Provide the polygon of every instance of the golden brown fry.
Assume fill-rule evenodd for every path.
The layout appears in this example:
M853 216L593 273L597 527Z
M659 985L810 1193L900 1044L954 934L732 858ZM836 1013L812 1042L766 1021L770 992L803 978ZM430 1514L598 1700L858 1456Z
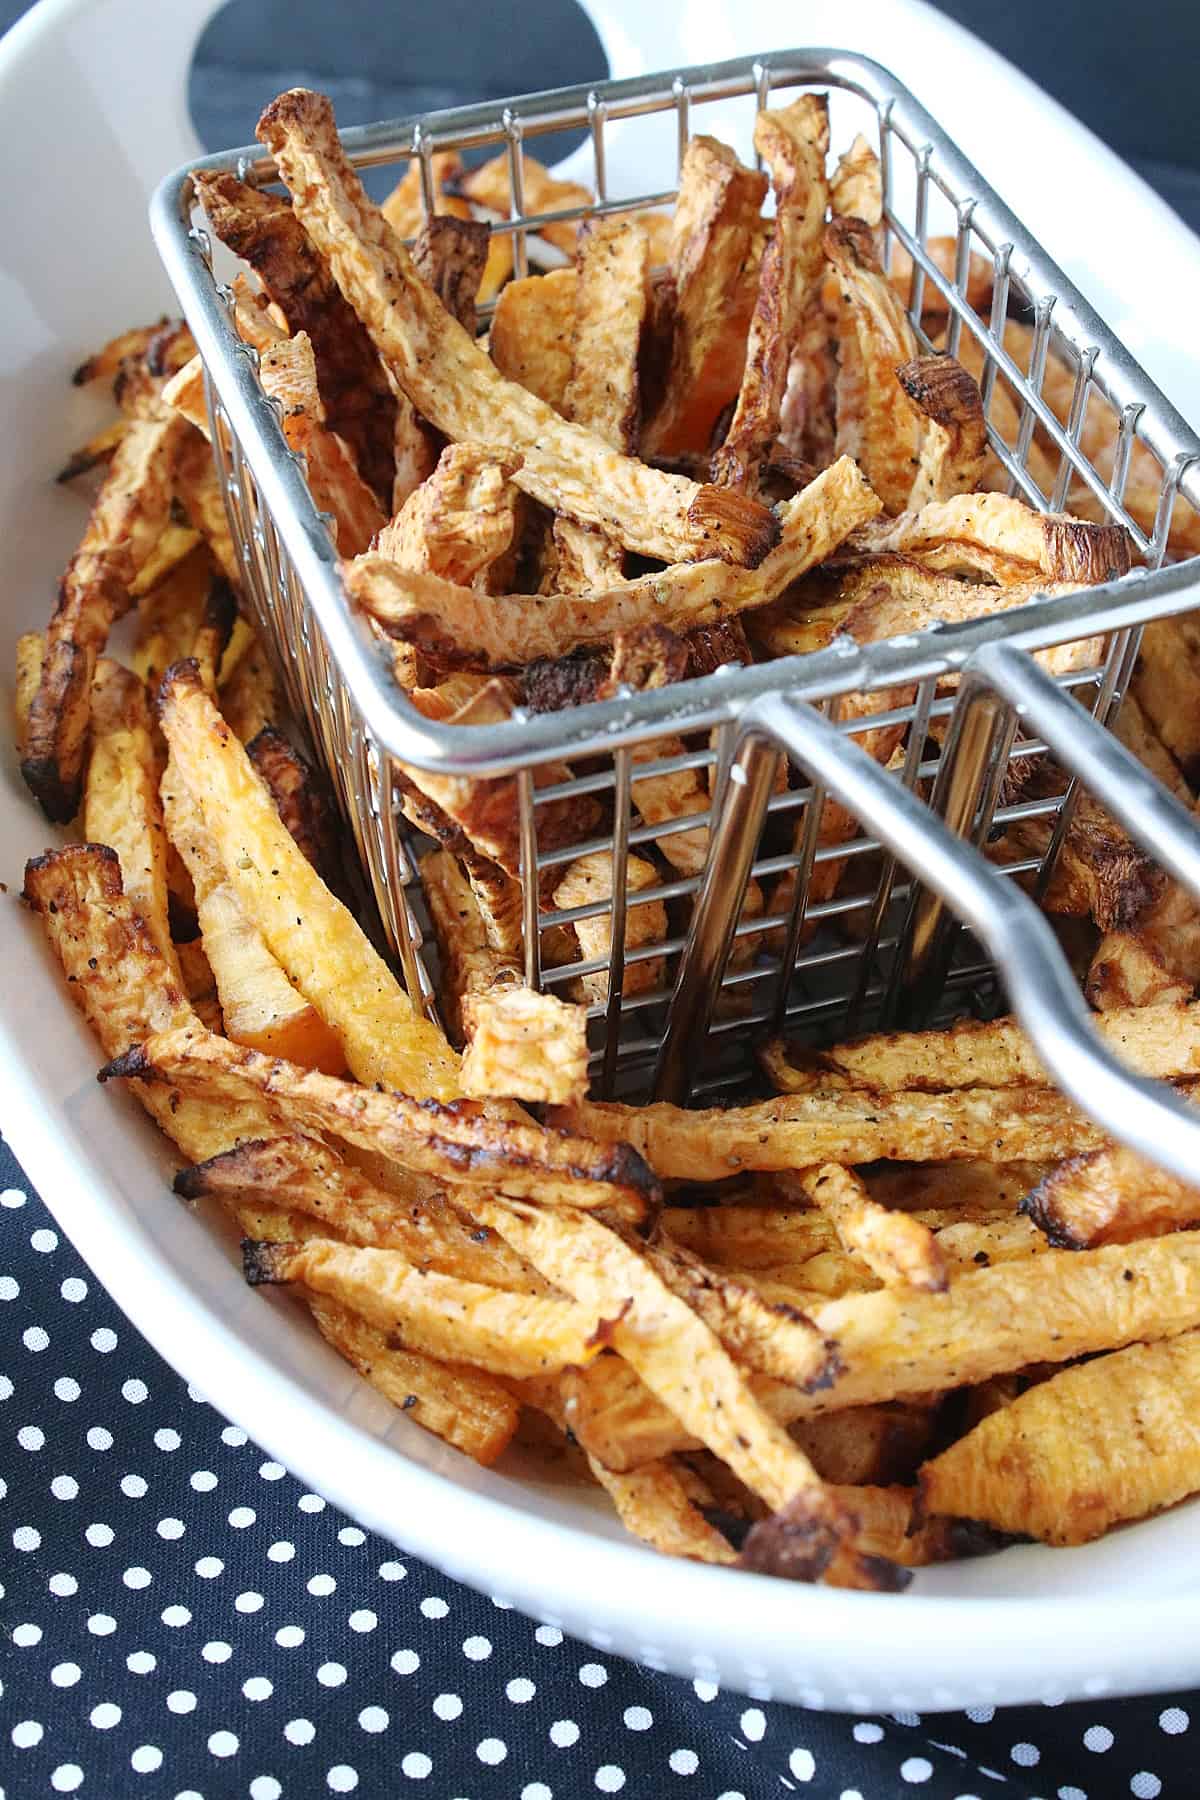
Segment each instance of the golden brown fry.
M823 1479L835 1485L859 1486L865 1484L890 1485L911 1481L932 1439L936 1418L936 1408L922 1403L883 1402L798 1421L791 1429L796 1440L804 1448Z
M431 573L450 583L492 592L514 573L522 498L512 481L521 458L487 445L465 442L446 446L434 471L409 498L396 516L379 531L373 551L403 569Z
M494 364L506 378L519 384L559 413L563 412L573 364L572 348L576 314L577 276L573 269L559 269L509 282L500 294L490 328L489 349Z
M863 1163L882 1158L907 1161L959 1159L1034 1160L1100 1147L1104 1134L1056 1091L1044 1089L980 1089L941 1094L807 1093L726 1110L692 1111L662 1103L633 1108L614 1103L584 1102L564 1111L564 1121L599 1141L632 1143L663 1178L712 1181L746 1169L782 1170L810 1166L815 1162Z
M361 1081L388 1081L418 1096L450 1097L457 1092L457 1059L437 1027L420 1016L347 909L331 894L293 840L242 747L185 664L170 671L160 691L159 718L180 775L198 805L221 862L246 915L256 925L286 976L340 1039L347 1064Z
M151 325L131 328L119 334L87 358L75 369L71 378L74 386L84 386L100 379L115 379L124 363L131 358L144 357L154 338L169 325L168 316L164 315Z
M21 634L16 643L14 682L14 743L19 758L24 756L30 708L40 686L46 646L45 633L37 631Z
M861 520L875 516L879 503L852 462L844 457L816 478L808 488L780 507L781 537L778 545L754 571L737 571L718 561L679 564L605 591L573 595L477 595L431 578L401 571L370 553L343 567L343 577L353 598L392 633L442 658L504 668L520 667L538 657L560 658L579 645L603 642L654 621L680 632L712 624L746 609L763 606L836 549Z
M671 345L665 390L656 412L644 425L645 450L659 457L707 447L716 417L738 392L746 350L746 335L755 302L764 233L759 212L767 190L767 175L744 167L731 149L712 137L693 135L684 154L672 231L670 271Z
M75 814L81 795L92 674L113 623L130 607L130 585L153 550L168 520L173 472L189 426L171 416L133 422L116 453L96 501L84 537L63 578L56 607L49 624L40 684L29 706L21 773L49 818L64 824Z
M191 654L202 623L212 578L212 565L207 548L199 544L163 580L139 598L132 662L133 669L152 691L170 664Z
M591 190L582 185L557 179L535 158L525 152L522 157L523 214L529 217L590 205L595 201ZM503 218L510 217L512 200L511 173L507 151L501 153L471 171L455 183L460 193ZM538 234L569 256L574 252L580 221L548 222Z
M792 1303L767 1297L737 1273L707 1267L696 1255L662 1236L645 1253L657 1276L702 1319L741 1365L802 1387L822 1378L826 1348L803 1314Z
M943 1292L949 1283L945 1259L931 1230L911 1214L892 1212L872 1200L860 1178L854 1172L838 1164L826 1164L805 1172L802 1180L806 1193L830 1220L847 1251L858 1256L885 1285L897 1284L933 1292Z
M1162 1343L1139 1344L1054 1375L992 1414L921 1470L921 1499L929 1511L983 1521L1005 1531L1060 1545L1088 1543L1122 1520L1142 1518L1200 1489L1200 1333L1190 1331Z
M743 566L760 562L778 536L778 522L765 508L742 499L738 505L681 477L667 476L611 452L592 435L559 419L546 405L500 376L490 359L449 315L413 270L410 257L366 195L341 149L327 99L294 89L271 102L258 127L292 190L304 223L348 297L352 299L397 382L424 416L453 439L499 437L524 457L517 483L536 499L582 522L603 525L629 548L665 560L714 554Z
M418 868L438 946L441 979L439 993L442 1015L455 1042L462 1042L466 1036L464 1005L469 996L486 993L495 986L512 987L521 980L515 948L506 953L491 943L474 890L455 857L446 850L435 850L421 858Z
M308 1133L329 1133L364 1149L381 1153L412 1172L470 1186L491 1185L519 1197L534 1195L544 1204L603 1207L624 1218L639 1220L657 1205L660 1190L640 1159L624 1148L596 1147L563 1131L549 1130L469 1101L445 1104L364 1087L274 1059L191 1026L154 1035L135 1050L109 1064L104 1077L156 1081L205 1098L256 1099L276 1121L274 1136L280 1124Z
M215 697L218 672L224 659L238 615L236 598L231 587L223 578L217 577L210 582L205 599L203 612L190 647L190 653L196 662L200 678L207 691Z
M184 441L175 465L174 498L185 514L187 522L202 538L223 575L237 589L240 583L241 565L230 532L224 500L208 443L199 433L190 430ZM177 417L176 422L182 428L185 422Z
M422 200L421 159L412 157L404 174L382 204L382 210L398 237L407 238L417 235L426 217ZM471 209L464 199L445 190L451 184L457 184L463 173L462 159L456 151L433 151L430 160L430 172L437 213L465 219L471 216Z
M786 107L760 111L755 122L754 145L770 172L776 201L775 227L762 256L756 301L750 323L742 377L735 410L724 441L713 457L712 476L716 482L757 493L762 464L777 434L793 341L818 287L825 266L822 238L829 195L824 165L829 146L828 97L806 93Z
M839 337L844 375L853 368L855 385L853 406L845 378L839 378L837 450L854 455L889 513L899 513L909 501L915 464L924 434L922 416L897 378L897 368L916 359L919 347L904 308L881 269L868 225L855 218L837 216L825 231L824 250L837 273L843 311Z
M881 225L883 210L882 173L878 156L862 133L856 135L849 148L841 154L830 182L830 205L834 217L858 219L874 231Z
M465 1362L492 1374L517 1378L547 1374L568 1365L586 1365L611 1335L611 1321L591 1309L554 1297L517 1295L415 1266L395 1250L371 1249L313 1238L291 1244L246 1240L243 1245L245 1275L250 1284L294 1283L331 1298L384 1331L395 1334L406 1347L436 1358Z
M259 374L265 394L281 402L283 433L291 449L305 456L309 483L316 506L334 518L338 545L343 554L358 554L384 526L386 520L371 489L360 476L342 439L325 426L323 404L317 388L316 366L311 342L305 332L298 332L260 355Z
M508 1098L529 1102L563 1103L583 1096L587 1090L587 1009L521 985L467 995L463 1005L468 1041L461 1072L463 1093L475 1099Z
M973 377L957 361L945 355L920 356L896 369L895 378L927 422L921 441L920 461L906 504L913 509L975 491L982 481L988 450L986 424L981 394Z
M247 745L247 756L269 791L282 820L305 857L330 888L336 889L342 877L339 826L333 799L323 777L276 727L266 726Z
M1102 1149L1062 1161L1022 1201L1022 1209L1057 1247L1074 1249L1153 1236L1191 1226L1200 1220L1200 1190L1161 1170L1131 1150L1122 1146Z
M91 691L91 746L85 788L83 823L85 837L93 843L107 845L118 854L124 894L143 919L153 941L176 979L181 980L168 920L167 841L158 789L160 769L145 689L137 675L105 657L98 661Z
M860 534L863 547L875 552L918 553L934 545L951 542L965 554L976 544L986 551L1000 551L1032 565L1047 579L1087 585L1112 579L1128 572L1131 565L1130 539L1120 526L1090 524L1064 515L1038 514L1021 502L1001 494L962 495L926 505L915 513L902 513L896 520L883 520Z
M471 219L465 220L443 213L425 221L413 246L413 264L418 276L430 286L448 312L474 337L477 327L476 304L481 282L488 259L490 236L487 224Z
M324 261L288 202L247 186L227 171L197 171L193 178L208 220L216 235L253 268L284 317L292 334L306 333L312 344L320 393L329 427L348 443L360 474L382 503L389 501L394 467L393 437L396 403L368 333L338 289Z
M103 428L72 453L55 477L56 482L65 484L99 466L108 464L128 429L128 420L123 416Z
M648 991L660 985L665 964L661 958L631 960L630 952L662 941L667 935L667 912L661 900L628 900L624 936L626 958L622 992L627 995ZM570 864L553 891L554 906L561 910L610 902L613 896L612 857L608 852L592 852ZM610 959L613 934L611 909L597 915L576 920L570 928L577 937L581 960ZM632 896L662 883L656 867L632 853L626 859L625 882L627 894ZM600 971L575 977L570 988L581 1000L594 1004L605 1004L609 990L608 973Z
M385 1333L329 1298L312 1296L308 1304L322 1336L383 1395L417 1423L485 1466L495 1461L513 1439L519 1422L520 1406L504 1385L476 1369L443 1362L395 1346Z
M658 1551L706 1563L732 1565L738 1557L730 1542L703 1515L691 1498L677 1468L669 1461L652 1462L627 1472L612 1471L594 1458L587 1459L594 1477L608 1494L621 1521L628 1531Z

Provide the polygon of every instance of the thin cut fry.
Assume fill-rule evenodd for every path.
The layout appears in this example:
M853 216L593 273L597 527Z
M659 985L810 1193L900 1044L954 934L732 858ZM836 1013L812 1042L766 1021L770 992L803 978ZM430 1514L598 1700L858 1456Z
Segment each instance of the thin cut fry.
M441 214L426 220L412 248L413 264L418 275L430 286L449 313L474 337L477 327L476 306L480 286L488 258L490 240L488 227L480 221L459 219L449 214Z
M988 449L986 423L980 391L973 377L955 360L947 356L918 357L896 369L896 379L928 423L922 436L919 465L906 504L916 510L928 503L974 492L982 482Z
M667 912L661 900L639 901L632 897L627 903L624 938L626 960L622 993L631 994L648 991L662 983L664 965L661 958L632 958L630 953L644 946L662 941L667 935ZM554 907L564 910L613 900L612 856L608 852L593 852L571 863L553 891ZM572 925L583 960L608 959L612 948L613 930L611 909L597 915L576 920ZM632 853L627 858L625 874L626 893L631 896L662 883L655 866ZM604 1004L610 987L607 972L580 975L571 985L581 999L594 1004Z
M257 638L220 687L218 697L221 714L238 739L248 745L266 729L277 725L284 712L271 661L264 645Z
M522 156L523 215L530 217L590 205L594 198L592 191L582 185L557 179L535 158L525 152ZM510 217L512 201L511 170L507 152L502 152L459 179L456 184L461 193L503 218ZM540 235L568 256L574 252L579 221L552 221L540 228Z
M18 757L24 756L30 708L40 686L46 646L45 633L38 631L21 634L17 641L15 656L14 691L14 739Z
M889 512L898 513L906 506L913 486L913 473L923 434L922 416L897 378L897 367L911 362L918 354L917 342L905 310L879 264L870 228L857 218L835 218L825 232L825 251L838 274L843 316L840 340L844 364L851 361L858 385L852 418L849 412L846 386L838 385L838 450L854 454Z
M1054 1167L1022 1202L1022 1209L1057 1247L1077 1249L1147 1237L1192 1226L1200 1220L1200 1189L1172 1176L1125 1147L1113 1147L1070 1158Z
M573 366L572 351L576 312L577 276L573 269L560 269L510 282L501 290L489 332L489 351L496 366L507 379L520 385L562 415Z
M464 587L494 592L499 577L514 574L521 498L512 481L521 458L487 445L465 442L446 446L434 471L409 498L395 517L379 531L373 552L410 571L427 572Z
M277 728L267 725L247 745L248 758L267 787L285 826L305 857L330 888L336 888L341 878L339 826L333 800L322 776Z
M1093 524L1064 515L1039 514L1015 499L999 494L975 494L927 504L915 513L903 513L893 521L883 521L862 535L864 547L876 552L915 553L948 541L965 549L977 544L985 551L998 550L1029 564L1050 580L1078 582L1085 585L1106 581L1127 573L1131 565L1130 540L1122 527Z
M564 1103L583 1096L587 1088L587 1052L586 1009L524 986L506 987L468 996L464 1006L468 1043L461 1070L463 1093L472 1098L508 1098L535 1103Z
M99 659L91 693L91 747L85 789L83 826L85 835L92 843L109 845L118 855L124 892L145 923L151 937L176 979L181 979L168 918L167 841L159 795L159 754L153 738L150 713L143 684L135 674L106 658Z
M806 1172L802 1179L807 1194L832 1222L846 1250L859 1256L885 1285L898 1284L934 1292L943 1292L949 1283L945 1260L931 1229L910 1214L892 1212L871 1199L862 1181L850 1170L837 1164L827 1164Z
M313 347L306 333L297 332L261 354L259 372L265 394L280 401L283 409L282 427L290 448L306 457L309 484L317 507L331 514L335 522L338 545L343 554L358 554L384 526L385 518L372 491L359 474L342 439L324 425L324 407L318 389Z

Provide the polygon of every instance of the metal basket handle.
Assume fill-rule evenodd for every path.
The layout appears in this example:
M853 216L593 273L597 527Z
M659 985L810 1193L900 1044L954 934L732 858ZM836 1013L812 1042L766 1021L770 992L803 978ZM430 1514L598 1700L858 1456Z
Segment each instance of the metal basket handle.
M1200 1165L1200 1116L1167 1086L1132 1074L1103 1044L1091 1026L1089 1012L1047 920L1032 901L855 744L808 705L788 695L766 695L744 712L731 777L683 956L656 1077L656 1098L683 1102L688 1096L696 1046L706 1035L767 805L778 749L784 749L813 782L841 803L985 944L1003 975L1014 1010L1044 1065L1063 1092L1114 1136L1183 1179L1194 1180ZM1200 833L1193 818L1078 703L1064 695L1024 652L997 643L978 652L963 671L960 708L965 715L982 706L1011 706L1145 848L1200 898Z

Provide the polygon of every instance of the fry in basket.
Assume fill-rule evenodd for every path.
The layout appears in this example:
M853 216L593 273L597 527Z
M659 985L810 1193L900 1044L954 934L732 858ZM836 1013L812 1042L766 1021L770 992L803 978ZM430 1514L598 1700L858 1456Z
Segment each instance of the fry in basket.
M426 220L413 246L413 264L418 276L428 284L447 311L474 337L477 327L477 297L488 258L490 238L488 228L484 222L441 214Z
M518 984L466 996L463 1006L468 1043L462 1066L461 1079L464 1095L479 1099L498 1097L538 1103L564 1103L584 1096L587 1088L587 1009Z
M247 757L270 792L283 824L308 861L329 887L336 890L341 880L341 850L339 824L333 800L324 779L278 728L265 725L247 744Z
M973 377L952 357L942 355L917 358L895 369L895 378L927 422L921 439L920 463L906 504L917 511L926 504L974 492L982 483L988 446L985 416L980 391Z
M527 153L523 153L521 161L522 170L523 214L528 217L590 206L594 199L591 189L553 177L544 165ZM502 218L510 217L512 203L511 169L507 152L502 152L454 181L457 191ZM568 256L574 253L580 222L575 220L551 221L539 229L540 236Z
M778 537L778 523L765 507L653 471L611 452L592 435L566 423L531 395L500 377L489 358L448 314L414 271L408 253L367 198L338 141L328 100L300 89L275 99L260 120L259 130L290 186L304 224L370 331L381 356L418 411L454 439L498 436L525 457L517 481L528 494L579 521L605 526L629 548L666 560L714 554L742 566L759 563Z
M830 1219L845 1249L858 1255L885 1285L899 1284L934 1292L944 1291L949 1283L945 1261L931 1229L910 1214L891 1212L871 1198L859 1176L839 1164L827 1164L806 1172L801 1179L812 1202Z
M578 278L574 269L560 269L515 280L505 285L497 301L489 336L490 356L500 372L562 415L572 372Z
M323 402L318 391L312 345L306 333L300 332L261 353L259 371L264 392L281 403L283 433L292 451L304 455L313 499L320 510L330 513L335 523L337 542L343 554L358 554L385 525L385 517L369 486L362 480L341 438L325 427Z
M495 592L514 576L522 499L512 480L521 458L483 444L465 442L446 446L433 473L416 489L393 519L380 530L373 551L405 570L431 573L446 581L485 592Z
M1090 584L1112 580L1128 572L1131 565L1131 545L1123 527L1088 523L1065 515L1038 514L1021 502L1000 494L975 494L930 503L915 513L902 513L896 520L882 520L861 534L862 547L877 552L919 553L939 544L952 544L958 553L967 557L975 546L985 553L998 552L1025 564L1049 580Z
M625 884L628 897L624 937L626 959L622 990L625 996L652 990L662 983L664 966L661 957L632 959L630 953L664 940L667 935L667 914L661 899L638 900L636 896L644 890L661 886L661 877L652 863L631 853L626 861ZM569 865L553 892L554 907L562 910L611 902L613 895L612 855L607 852L592 852ZM574 921L570 928L577 938L582 961L609 960L613 940L612 909ZM575 977L571 990L584 1000L593 1004L605 1004L609 990L609 976L604 970Z
M1104 1243L1128 1241L1186 1228L1200 1220L1200 1190L1157 1168L1124 1146L1097 1150L1065 1161L1053 1168L1022 1202L1022 1209L1057 1247L1080 1249Z

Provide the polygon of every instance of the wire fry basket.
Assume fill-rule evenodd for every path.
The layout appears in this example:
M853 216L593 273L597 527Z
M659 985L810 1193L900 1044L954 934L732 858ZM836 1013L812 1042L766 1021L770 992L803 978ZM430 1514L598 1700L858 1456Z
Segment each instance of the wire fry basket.
M1187 816L1104 731L1124 697L1143 625L1200 601L1188 564L1163 566L1177 503L1200 507L1200 442L1063 275L911 95L881 67L859 56L819 48L532 96L346 132L343 144L359 169L419 160L426 212L435 206L434 152L502 149L508 157L514 206L491 230L511 234L517 276L528 270L530 241L547 221L662 206L674 193L609 193L610 133L644 133L649 167L705 129L747 145L756 109L806 86L831 91L836 144L862 130L879 150L887 253L911 257L908 315L925 350L929 298L938 295L951 354L976 346L991 444L1013 493L1044 512L1077 507L1127 529L1140 567L1122 580L977 621L863 647L839 638L828 649L550 714L473 727L431 723L407 702L341 587L336 550L232 320L230 291L218 282L186 169L165 180L152 203L153 231L206 365L212 439L247 593L296 710L331 774L406 985L428 1010L435 1004L412 830L399 809L406 767L508 784L516 817L525 974L531 986L567 994L591 976L592 1090L599 1096L688 1098L745 1082L750 1040L769 1030L831 1039L884 1020L919 1022L997 1003L996 963L1048 1066L1092 1111L1104 1060L1048 927L1017 886L1046 892L1083 782L1171 871L1200 892L1200 840ZM577 128L589 135L596 205L541 216L522 212L524 146L546 132ZM637 815L637 781L692 770L706 803L685 817L649 825ZM589 852L612 857L611 894L572 908L553 903L556 875ZM1140 1093L1129 1138L1150 1149L1180 1109L1110 1069L1122 1097ZM609 954L552 963L545 948L584 919L608 920ZM1037 850L997 868L977 852L999 830L1040 821ZM1024 653L1095 639L1097 655L1051 680ZM1024 799L1009 772L1052 750L1061 790ZM672 865L670 837L709 829L708 864L695 874ZM268 185L275 168L255 146L204 163ZM667 937L626 947L630 912L654 902L666 909ZM853 836L823 845L819 821L831 795L859 821ZM552 801L584 821L577 840L548 839L542 822ZM886 725L897 746L886 774L854 742ZM838 717L847 695L895 694L888 712ZM1004 336L1013 315L1031 326L1024 368ZM1045 390L1048 370L1070 385L1069 406L1052 409ZM627 890L629 855L653 867L651 886ZM953 238L952 272L928 252L935 234ZM535 788L535 771L566 759L569 771ZM752 881L766 908L743 907Z

